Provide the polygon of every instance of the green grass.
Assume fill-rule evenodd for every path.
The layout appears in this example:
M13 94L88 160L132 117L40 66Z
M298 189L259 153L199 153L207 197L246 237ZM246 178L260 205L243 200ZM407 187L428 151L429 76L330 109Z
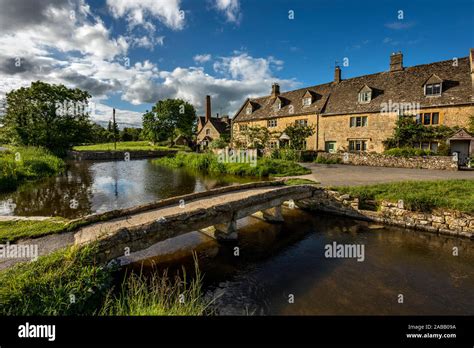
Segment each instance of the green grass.
M187 150L187 147L183 146L170 147L154 145L147 141L130 141L128 142L117 142L117 151L138 151L163 150ZM78 151L115 151L114 143L101 143L103 144L98 144L78 146L73 147L73 150Z
M202 278L196 266L196 277L188 284L184 273L183 279L179 278L172 280L164 273L161 277L155 273L150 275L147 280L143 275L132 274L125 278L118 294L109 293L100 312L100 315L137 316L199 316L204 315L210 305L204 301L201 286L202 282Z
M64 170L65 166L64 161L44 149L35 147L17 147L9 146L9 151L4 152L0 152L0 191L9 191L14 190L22 183L27 181L36 180L57 174Z
M169 158L162 158L154 160L153 163L173 168L184 168L191 169L196 171L214 174L227 174L239 176L260 177L270 177L297 176L312 173L309 169L305 168L294 162L283 160L267 158L258 158L256 167L246 163L227 163L219 162L216 155L209 153L203 154L179 152L175 157Z
M93 315L101 305L112 284L113 279L111 270L95 264L94 260L95 250L93 246L80 248L70 248L58 251L46 256L41 257L36 261L18 264L11 268L0 272L0 315Z
M307 179L303 179L295 178L296 179L291 179L285 180L284 184L288 186L301 185L317 185L321 183L311 180Z
M471 214L474 214L474 180L442 180L438 181L411 181L395 183L380 184L367 186L339 187L333 188L342 193L346 193L355 197L359 197L361 201L370 200L374 200L378 201L385 200L395 202L402 199L406 207L411 210L418 211L430 211L436 208L443 208L455 210Z
M67 220L60 218L52 218L50 219L41 221L31 220L0 221L0 242L14 242L20 239L38 237L54 233L59 233L64 231L68 228L66 227Z
M174 315L202 315L209 304L204 301L201 289L202 278L198 272L194 280L189 283L176 277L173 282L165 276L152 275L147 279L141 275L132 274L125 277L120 291L116 295L114 286L115 268L101 266L95 262L96 246L90 245L82 248L72 247L57 251L46 256L39 257L36 261L18 264L0 272L0 315L29 315ZM180 295L184 295L184 303L180 301Z

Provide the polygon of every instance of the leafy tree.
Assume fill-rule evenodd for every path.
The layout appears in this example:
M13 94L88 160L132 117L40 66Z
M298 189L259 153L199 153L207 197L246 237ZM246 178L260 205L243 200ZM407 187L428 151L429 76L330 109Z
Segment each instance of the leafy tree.
M166 140L172 141L177 135L181 134L190 139L193 135L196 122L196 113L194 107L190 104L180 99L168 99L159 101L153 106L151 111L147 111L143 116L143 137L155 143Z
M11 141L20 145L39 146L45 147L57 154L64 154L65 150L76 144L82 143L90 136L91 128L88 110L88 100L91 96L88 92L77 89L70 89L63 85L54 85L38 81L32 83L30 87L23 87L6 94L7 105L5 114L0 121L9 135L8 137Z
M252 149L264 149L267 145L271 135L270 131L267 128L258 126L249 126L246 130L242 132L245 138L245 142L244 147Z
M393 148L410 147L414 147L416 143L442 140L448 138L458 127L451 128L443 125L435 126L425 126L420 123L417 123L413 117L401 117L397 120L394 132L394 136L386 140L384 144L387 149Z
M472 116L470 116L470 120L469 127L468 131L472 134L474 134L474 115Z
M108 137L107 137L109 141L118 141L119 139L119 133L120 133L117 122L114 122L112 121L110 119L107 127Z
M139 128L129 128L125 127L120 133L120 137L121 141L137 141L141 139L141 134L142 130Z
M296 150L304 150L304 141L309 137L315 134L315 127L306 125L295 124L287 127L284 131L290 138L290 148Z

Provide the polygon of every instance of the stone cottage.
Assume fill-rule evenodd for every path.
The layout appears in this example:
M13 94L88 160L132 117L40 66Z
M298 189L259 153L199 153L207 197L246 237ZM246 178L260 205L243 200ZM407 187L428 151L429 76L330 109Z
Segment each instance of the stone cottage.
M473 96L474 82L474 48L467 57L409 67L403 67L403 55L400 51L390 56L388 71L347 79L342 79L340 67L336 66L332 82L281 93L279 84L273 84L270 96L246 99L232 120L232 140L236 142L243 139L243 132L250 126L267 127L273 135L269 143L270 148L284 147L291 139L284 132L287 126L297 123L315 126L315 134L307 138L305 144L306 150L318 150L330 152L345 151L355 151L382 152L384 148L383 142L392 136L397 118L405 116L416 118L417 122L429 127L444 125L451 127L456 126L467 129L470 116L474 116L474 100ZM437 151L438 142L429 143L420 142L420 148Z
M198 116L197 135L197 144L200 150L206 149L212 141L224 137L230 138L230 132L231 124L230 120L228 116L219 117L219 115L216 117L212 117L211 108L211 97L206 95L206 101L205 116Z

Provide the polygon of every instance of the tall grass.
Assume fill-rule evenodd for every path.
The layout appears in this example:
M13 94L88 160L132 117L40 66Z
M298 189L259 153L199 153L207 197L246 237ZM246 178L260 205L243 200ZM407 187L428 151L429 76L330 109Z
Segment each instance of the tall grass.
M141 274L132 273L124 279L118 296L112 292L108 294L103 306L99 313L101 315L124 316L143 316L148 315L157 316L197 316L204 315L209 305L203 299L201 284L202 284L202 277L196 262L196 274L193 280L188 283L186 277L186 273L183 269L183 278L176 276L172 281L169 277L166 271L160 276L156 272L146 278Z
M0 272L0 315L89 315L94 314L101 304L108 290L112 284L112 271L95 263L94 256L96 251L93 246L79 248L73 247L55 252L49 255L41 257L36 261L19 264L9 269Z
M266 158L258 158L256 167L246 163L228 163L220 162L217 156L210 153L200 154L179 152L175 157L167 158L158 158L152 162L158 165L162 165L174 168L186 168L197 171L202 172L218 174L227 174L241 176L260 177L277 176L291 176L302 175L310 173L311 171L294 162L285 160Z
M42 148L32 147L11 147L8 152L0 152L0 191L7 191L16 189L22 182L29 180L34 180L58 174L65 168L65 162L48 151Z

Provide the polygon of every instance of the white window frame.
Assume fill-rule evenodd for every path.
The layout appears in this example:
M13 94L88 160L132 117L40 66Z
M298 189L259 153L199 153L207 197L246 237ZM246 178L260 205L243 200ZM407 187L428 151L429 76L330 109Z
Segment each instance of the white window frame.
M363 91L365 92L360 92L358 98L359 103L370 103L371 99L372 92L370 91Z
M312 103L312 98L310 97L305 97L307 98L303 98L303 106L310 106Z
M251 106L247 106L246 110L246 114L248 115L252 114L252 107Z
M442 92L442 83L440 82L438 83L434 83L426 84L424 90L425 88L425 96L441 96ZM433 91L435 86L439 86L439 93L432 93L428 94L428 86L432 86L431 89L431 91Z

